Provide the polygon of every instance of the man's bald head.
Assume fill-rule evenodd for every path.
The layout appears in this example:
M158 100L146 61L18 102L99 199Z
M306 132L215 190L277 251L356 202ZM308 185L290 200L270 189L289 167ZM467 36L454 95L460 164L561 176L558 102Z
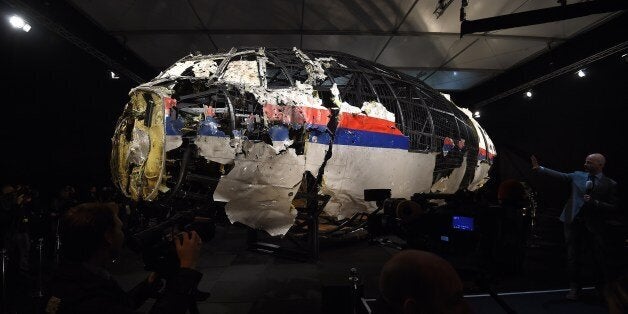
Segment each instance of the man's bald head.
M586 171L592 174L596 174L602 172L606 162L606 158L601 154L599 153L595 153L587 156L585 160L585 164L584 166Z
M434 254L428 252L415 250L406 250L395 255L384 265L380 277L380 292L389 304L400 309L402 313L468 313L469 309L462 295L462 283L456 272L448 262Z

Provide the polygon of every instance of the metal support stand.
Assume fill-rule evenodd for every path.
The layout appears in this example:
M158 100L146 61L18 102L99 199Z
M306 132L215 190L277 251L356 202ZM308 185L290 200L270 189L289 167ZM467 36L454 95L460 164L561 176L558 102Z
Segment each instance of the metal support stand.
M55 244L54 251L55 261L55 265L58 266L60 265L60 254L61 244L59 228L60 224L60 217L57 221L56 229L55 234Z
M7 313L8 310L7 305L8 302L7 297L7 283L6 279L8 262L7 250L4 248L2 248L1 253L1 264L2 286L2 313Z
M37 291L34 296L38 298L42 298L44 295L42 289L43 291L43 253L44 239L39 237L37 247L39 255L38 266L37 290Z
M257 252L270 254L286 258L300 260L298 261L318 260L320 251L319 226L319 216L330 199L330 195L310 195L298 193L297 197L307 199L307 208L297 214L297 218L304 219L307 226L307 247L295 249L283 247L280 245L258 241L258 237L257 230L249 229L248 239L249 249Z

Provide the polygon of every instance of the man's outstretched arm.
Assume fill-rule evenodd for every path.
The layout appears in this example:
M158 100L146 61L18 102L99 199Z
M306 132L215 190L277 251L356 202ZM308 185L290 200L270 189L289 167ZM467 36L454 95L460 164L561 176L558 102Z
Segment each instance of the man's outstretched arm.
M533 154L530 158L531 158L532 169L534 172L549 176L563 181L571 181L572 178L571 178L570 174L564 173L547 168L540 166L540 165L537 159Z

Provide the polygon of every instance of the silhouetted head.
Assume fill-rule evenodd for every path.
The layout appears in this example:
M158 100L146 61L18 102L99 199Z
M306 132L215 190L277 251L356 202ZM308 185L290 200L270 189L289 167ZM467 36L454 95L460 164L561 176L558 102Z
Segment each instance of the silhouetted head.
M587 172L594 175L602 172L606 161L605 157L601 154L597 153L593 153L595 154L591 154L586 157L584 167Z
M380 291L387 304L398 313L420 313L424 314L435 313L470 313L470 309L463 297L463 288L462 283L455 270L448 262L434 254L428 252L415 250L406 250L395 255L384 265L380 277Z
M124 234L122 230L122 223L117 215L118 211L118 206L114 203L85 203L72 208L63 217L61 228L61 239L63 248L62 252L67 259L77 262L86 262L96 256L104 258L115 258L122 247L124 239Z

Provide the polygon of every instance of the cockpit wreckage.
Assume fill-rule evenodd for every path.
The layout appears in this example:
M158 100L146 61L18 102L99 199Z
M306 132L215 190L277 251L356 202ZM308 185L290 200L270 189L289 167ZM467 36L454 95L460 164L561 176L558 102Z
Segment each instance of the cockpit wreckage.
M152 80L131 90L130 100L118 122L114 136L111 163L114 182L126 196L136 201L157 201L177 197L223 202L229 220L267 231L271 235L284 235L293 226L299 204L299 191L307 190L330 196L324 212L330 217L344 219L356 213L374 211L376 203L364 200L365 189L390 189L392 198L409 198L416 193L435 193L452 194L460 190L474 191L485 183L496 152L491 140L469 111L453 104L436 91L414 78L381 65L341 53L292 49L257 48L233 49L225 53L186 56Z

